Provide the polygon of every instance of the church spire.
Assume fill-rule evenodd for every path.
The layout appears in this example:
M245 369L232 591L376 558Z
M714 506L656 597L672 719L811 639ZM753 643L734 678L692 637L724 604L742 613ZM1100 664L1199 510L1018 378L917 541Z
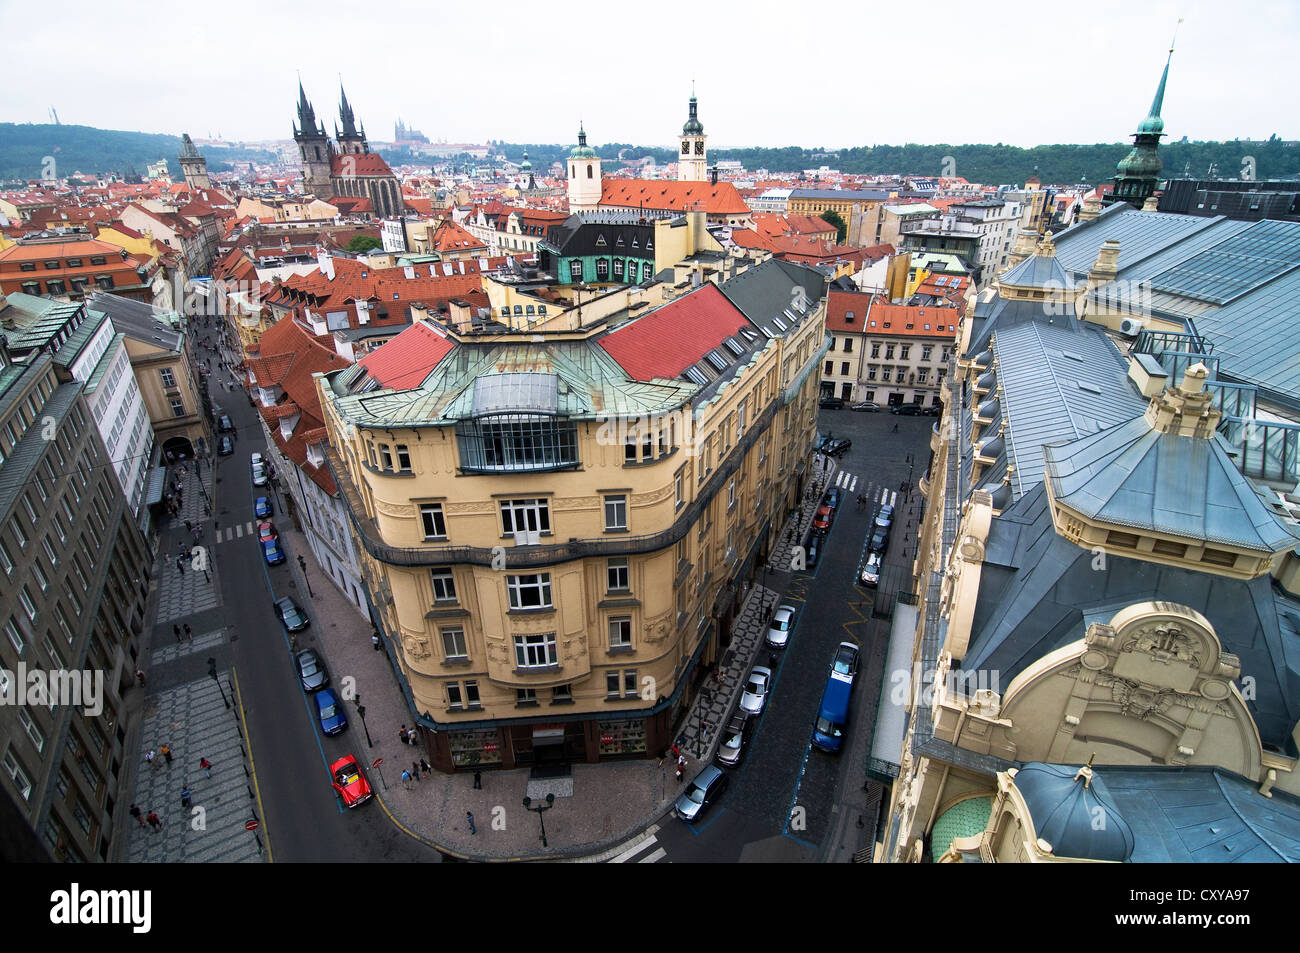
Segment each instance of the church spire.
M298 125L296 132L301 131L302 134L309 135L314 132L317 124L313 108L307 98L300 77L299 78Z
M348 101L340 78L340 92L341 96L339 109L342 126L342 135L346 137L351 136L355 136L357 133L354 113Z

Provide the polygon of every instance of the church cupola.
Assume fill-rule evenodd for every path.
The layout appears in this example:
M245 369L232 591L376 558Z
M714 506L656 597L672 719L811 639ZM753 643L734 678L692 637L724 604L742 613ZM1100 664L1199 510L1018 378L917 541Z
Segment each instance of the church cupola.
M1161 113L1173 49L1172 45L1148 115L1143 119L1134 135L1134 148L1117 165L1113 191L1108 204L1123 202L1141 210L1159 187L1162 162L1158 153L1159 139L1163 137L1164 122Z
M693 87L689 103L689 113L687 121L683 125L680 137L680 151L678 161L678 181L705 181L707 177L707 145L703 126L698 117L698 103Z
M596 153L587 143L585 128L580 122L578 145L571 151L567 161L568 171L568 196L570 211L583 211L594 210L600 203L602 192L601 160Z

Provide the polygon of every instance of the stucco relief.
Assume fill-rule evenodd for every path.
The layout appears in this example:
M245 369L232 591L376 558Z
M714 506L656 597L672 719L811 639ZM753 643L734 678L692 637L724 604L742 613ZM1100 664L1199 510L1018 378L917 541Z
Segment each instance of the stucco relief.
M1199 639L1196 643L1176 624L1162 622L1136 628L1120 648L1122 652L1136 651L1144 653L1161 662L1178 661L1200 667Z
M415 514L414 509L407 503L400 503L388 501L375 497L374 506L377 513L386 516L398 518L412 518Z
M488 638L485 642L486 651L490 665L500 666L508 663L510 656L504 640Z
M495 502L490 501L486 502L444 503L444 512L448 515L467 515L496 513L497 507Z
M1125 715L1145 720L1153 715L1163 714L1178 702L1177 694L1171 689L1156 690L1145 688L1130 680L1102 672L1096 680L1100 687L1110 687L1112 700L1119 706L1120 712Z
M671 609L657 616L643 622L642 626L643 632L643 638L646 642L655 643L662 641L668 636L672 619L673 610Z
M550 509L554 512L561 512L594 509L603 506L603 500L599 497L593 496L591 497L574 497L553 499L550 503Z
M675 489L674 484L668 484L650 492L638 494L633 494L630 499L631 506L640 506L651 505L662 501L674 493Z
M403 636L402 639L406 657L411 660L424 660L430 656L429 646L429 642L427 638L407 636Z

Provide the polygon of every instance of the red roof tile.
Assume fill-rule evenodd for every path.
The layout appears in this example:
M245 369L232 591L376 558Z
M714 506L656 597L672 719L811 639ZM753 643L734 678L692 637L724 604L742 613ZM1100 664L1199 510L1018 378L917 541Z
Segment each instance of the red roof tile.
M331 162L331 174L337 176L393 176L392 171L384 159L376 153L364 153L362 154L336 155Z
M714 185L708 182L685 182L662 180L614 179L604 178L600 205L620 207L678 211L702 208L707 214L748 216L750 210L731 183L723 182Z
M656 378L673 379L749 322L715 285L710 283L610 333L599 341L600 346L635 380L646 381Z
M358 362L382 387L402 390L417 387L427 378L434 368L454 348L454 343L421 321L414 324L364 357Z

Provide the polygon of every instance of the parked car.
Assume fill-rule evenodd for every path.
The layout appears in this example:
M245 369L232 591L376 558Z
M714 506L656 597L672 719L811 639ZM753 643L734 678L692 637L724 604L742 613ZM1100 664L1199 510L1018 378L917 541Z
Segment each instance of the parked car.
M891 408L891 413L899 415L920 415L924 413L924 409L921 404L911 403L909 404L899 404Z
M756 715L763 710L771 683L772 673L770 669L765 666L755 666L751 671L742 692L739 706L742 711Z
M276 540L271 540L260 543L263 553L267 565L277 565L285 562L285 554L278 544L278 539Z
M894 513L894 507L889 504L882 504L878 511L874 523L879 526L891 526Z
M819 708L812 735L812 744L821 750L836 753L840 750L848 720L848 712L853 683L852 677L832 671L828 677Z
M825 493L822 501L824 505L830 506L833 510L838 508L841 496L841 492L839 487L831 487Z
M872 552L868 556L860 572L859 579L860 584L872 588L876 588L879 582L882 560L882 553Z
M738 711L733 714L721 736L719 747L715 759L720 766L731 768L739 766L747 749L753 725L756 721L743 712Z
M328 687L330 683L330 678L323 662L314 650L304 649L297 654L296 659L300 675L300 679L303 690L310 693Z
M808 570L814 569L820 556L821 548L821 537L814 533L809 540L805 552L805 565Z
M278 533L275 528L272 521L268 520L258 523L258 533L259 541L263 543L278 540Z
M342 799L345 807L354 808L371 799L372 791L354 756L348 755L331 764L332 784L334 789Z
M229 436L222 436L219 440L217 449L218 455L226 456L234 454L234 446L233 442Z
M273 515L273 507L271 501L268 497L263 496L255 498L255 518L259 519L268 518Z
M821 452L826 455L834 457L839 457L851 447L851 440L847 439L838 438L827 441L822 448Z
M302 609L289 597L284 597L275 601L274 606L276 612L288 631L295 632L307 628L310 624L310 619Z
M233 432L235 429L228 415L223 414L218 417L218 431L221 433L226 433Z
M318 717L323 733L327 735L335 735L341 733L347 726L347 721L343 709L332 691L327 689L317 692L314 696L316 702Z
M851 680L855 678L859 668L859 650L856 644L847 641L840 643L832 662L831 673L846 676Z
M925 415L938 417L942 409L941 405L936 404L934 405L926 406L922 412Z
M867 401L853 404L850 409L854 411L875 413L880 411L881 407L873 402Z
M815 513L812 525L814 532L823 534L827 533L833 520L833 512L830 506L825 505L821 505Z
M764 642L769 648L784 649L793 630L796 611L791 605L781 605L775 611Z
M255 465L264 463L263 455L259 452L255 451L251 453L250 460L250 465Z
M709 805L715 802L725 790L729 780L727 774L715 765L709 764L688 784L686 789L674 804L673 813L680 819L689 823L700 819Z
M841 398L830 396L820 398L819 407L823 409L842 409L845 405L845 401Z
M888 547L890 534L890 527L877 525L873 524L873 530L868 545L868 551L871 553L877 553L883 556Z
M251 465L252 482L254 486L263 486L267 484L268 480L268 473L264 463L259 462Z

